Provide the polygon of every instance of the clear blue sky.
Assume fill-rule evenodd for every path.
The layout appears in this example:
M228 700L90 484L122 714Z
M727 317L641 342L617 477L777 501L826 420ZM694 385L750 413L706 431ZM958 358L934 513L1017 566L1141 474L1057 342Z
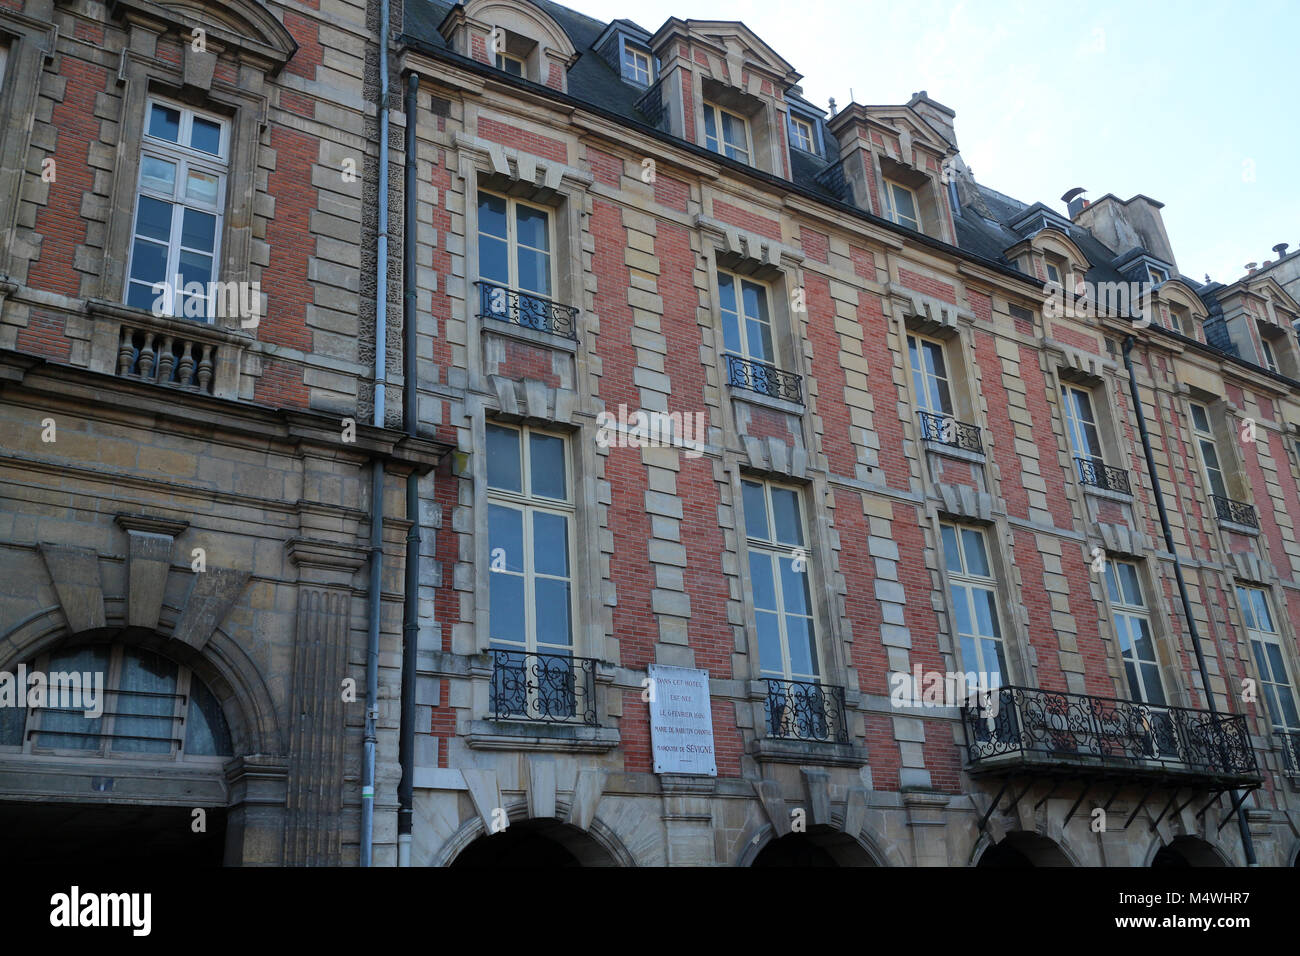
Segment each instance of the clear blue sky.
M1180 271L1194 278L1229 282L1243 275L1246 262L1275 258L1270 247L1282 241L1300 247L1300 118L1300 2L1289 0L1250 3L1210 2L1028 2L1024 0L911 0L887 3L840 0L757 0L747 3L706 0L567 0L566 5L606 21L621 15L653 31L668 17L742 20L801 73L806 97L824 107L831 96L841 108L852 98L867 104L903 103L921 88L956 111L956 128L962 155L981 183L1027 202L1042 201L1064 213L1059 197L1071 186L1084 186L1092 199L1111 192L1125 199L1140 192L1160 201Z

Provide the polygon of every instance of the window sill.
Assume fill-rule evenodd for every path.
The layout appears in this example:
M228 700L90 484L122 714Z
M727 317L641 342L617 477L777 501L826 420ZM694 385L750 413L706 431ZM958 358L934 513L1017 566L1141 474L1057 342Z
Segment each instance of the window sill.
M1221 529L1254 537L1258 537L1261 533L1259 528L1234 522L1220 518L1215 518Z
M829 766L860 767L868 764L868 753L866 747L824 741L784 738L761 737L755 741L752 754L755 760L766 763L809 764Z
M560 335L526 327L506 320L490 317L481 317L481 333L486 334L494 334L539 346L576 354L578 350L578 341Z
M796 416L802 417L805 411L805 405L798 403L765 395L759 392L728 384L727 389L732 399L767 408Z
M1132 494L1128 494L1098 487L1094 485L1084 484L1081 481L1080 486L1085 493L1101 499L1113 501L1126 504L1131 504L1133 500Z
M928 439L922 439L922 445L926 451L967 462L982 465L986 463L986 455L981 452L974 452L941 442Z
M484 750L531 751L553 751L577 753L600 753L614 750L620 745L621 739L618 729L572 724L501 720L473 720L464 741L471 749Z

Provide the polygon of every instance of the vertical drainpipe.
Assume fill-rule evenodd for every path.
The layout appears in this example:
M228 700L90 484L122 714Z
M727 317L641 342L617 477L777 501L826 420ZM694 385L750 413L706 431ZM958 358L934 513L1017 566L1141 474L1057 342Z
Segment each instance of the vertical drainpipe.
M1183 609L1210 712L1218 714L1199 637L1199 633L1192 610L1179 556L1175 546L1156 469L1156 465L1139 396L1135 370L1132 360L1131 353L1135 340L1133 335L1128 335L1123 342L1123 357L1129 380L1129 388L1145 456L1151 486L1167 549L1173 558L1174 569ZM1248 866L1258 866L1244 807L1240 807L1237 816L1244 851ZM1231 793L1234 807L1239 802L1235 788Z
M366 703L362 792L361 866L370 867L373 861L373 842L378 702L380 619L382 600L382 543L384 464L377 456L372 462L369 621L367 644ZM389 81L388 66L389 0L381 0L379 58L380 65L378 198L376 302L374 424L378 428L385 428L386 326L388 242L388 167L389 161L388 138L389 129L388 110Z
M399 742L399 758L402 772L398 787L398 866L410 866L413 816L413 789L417 670L419 557L421 539L418 504L418 477L413 469L406 478L406 516L409 526L406 542ZM406 434L412 438L417 437L417 335L416 242L418 205L417 186L417 118L419 77L413 72L408 75L405 110L406 120L403 234L403 312L404 360L403 413Z

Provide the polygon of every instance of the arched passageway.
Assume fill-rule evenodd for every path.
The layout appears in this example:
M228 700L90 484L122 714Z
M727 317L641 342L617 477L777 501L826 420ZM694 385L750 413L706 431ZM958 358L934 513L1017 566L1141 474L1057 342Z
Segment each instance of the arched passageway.
M1152 859L1151 867L1158 868L1224 867L1228 865L1219 853L1207 842L1199 838L1190 836L1179 836L1161 848Z
M502 832L481 835L467 846L449 865L456 867L488 868L497 867L537 868L595 866L616 866L617 862L611 854L587 833L575 827L553 820L525 820L511 823Z
M1024 867L1067 867L1073 865L1062 849L1052 840L1037 834L1015 833L1009 835L1000 842L987 848L976 865L983 867L1019 868Z
M860 844L846 833L829 827L813 827L805 832L793 832L771 841L761 850L751 863L752 867L833 867L876 866L876 862Z

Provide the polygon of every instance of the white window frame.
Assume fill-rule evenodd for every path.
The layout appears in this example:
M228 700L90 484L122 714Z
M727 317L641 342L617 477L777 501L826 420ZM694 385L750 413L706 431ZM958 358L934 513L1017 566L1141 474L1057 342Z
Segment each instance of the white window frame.
M495 58L495 64L496 68L509 75L524 79L528 79L527 61L523 58L501 51L496 53ZM507 62L518 64L520 72L517 75L505 67Z
M954 418L956 410L952 407L946 408L932 407L928 386L931 382L935 382L935 391L938 392L937 383L941 381L947 386L949 405L953 406L954 386L945 343L941 340L909 331L906 336L908 351L908 365L911 372L913 391L916 396L916 407L920 410L948 418ZM926 346L938 351L943 363L944 375L932 374L926 369L923 358ZM913 350L917 356L919 368L911 363ZM922 381L917 381L919 375Z
M1105 465L1105 459L1101 436L1101 426L1098 419L1093 390L1069 383L1062 384L1064 413L1068 439L1074 457L1085 459L1097 465ZM1078 393L1087 400L1087 410L1093 415L1090 422L1076 415L1076 404L1072 399L1072 393ZM1097 437L1097 447L1094 451L1084 447L1087 443L1085 425L1091 425Z
M983 641L995 641L1002 660L993 662L999 676L998 687L1012 684L1008 670L1006 634L999 596L1000 585L984 528L942 520L940 524L940 540L943 552L949 599L955 612L959 602L963 603L969 622L977 622L974 591L981 591L991 595L994 616L992 620L997 632L994 636L975 633L963 634L958 630L958 617L951 618L954 650L964 673L976 672L991 675L994 671L984 659ZM987 576L971 571L966 560L964 536L967 532L977 536L990 572ZM949 564L949 546L944 540L943 532L945 528L952 529L956 538L955 556L961 570L954 570ZM962 637L971 638L977 657L975 661L966 660L961 650ZM968 685L968 690L973 694L977 688ZM986 685L990 689L995 686L991 680Z
M915 190L891 179L884 178L884 188L887 217L896 224L921 232L921 213L919 199ZM911 199L916 214L915 219L904 215L898 210L894 191L896 190L907 193Z
M1113 622L1116 640L1122 664L1133 664L1138 686L1134 688L1125 666L1125 682L1131 694L1136 694L1135 702L1147 704L1153 707L1168 707L1169 698L1163 683L1157 647L1157 636L1152 624L1150 608L1146 605L1141 569L1136 562L1107 559L1106 574L1114 576L1118 599L1111 596L1109 579L1103 583ZM1123 580L1114 568L1120 564L1132 568L1138 590L1137 599L1142 603L1134 604L1127 600L1124 593ZM1137 643L1133 636L1137 628L1133 620L1140 620L1146 623L1146 631L1150 638L1152 658L1148 660L1137 657ZM1143 665L1154 665L1161 701L1151 700ZM1121 631L1121 621L1129 639L1129 651L1124 651Z
M164 280L171 289L172 317L200 319L184 315L185 298L174 285L179 268L184 210L190 208L215 216L212 273L209 282L219 282L221 278L224 214L229 172L230 141L232 128L229 120L219 115L197 110L180 103L156 96L146 97L139 168L133 194L131 227L123 290L123 302L127 301L131 290L140 196L144 195L171 204L172 214ZM186 199L185 192L190 170L216 176L218 182L216 202L211 208ZM142 184L145 156L175 165L176 174L171 195ZM180 144L190 141L193 122L196 117L220 125L220 153L215 155ZM152 136L148 131L154 105L179 111L180 121L177 143ZM215 318L215 303L205 290L205 309L201 321L212 323ZM162 245L154 239L145 239L151 244ZM208 250L192 250L207 255Z
M1269 693L1279 694L1278 688L1284 688L1289 696L1293 711L1300 711L1300 701L1296 694L1296 686L1291 676L1285 646L1276 627L1277 620L1268 589L1252 585L1238 583L1236 587L1238 604L1260 682L1260 696L1265 697L1265 710L1273 729L1295 734L1300 733L1300 718L1293 727L1286 722L1285 710L1279 697L1268 697ZM1260 594L1269 619L1267 628L1263 627L1253 606L1246 596L1252 594ZM1267 654L1261 653L1265 645L1276 647L1282 664L1282 675L1275 674ZM1275 700L1278 717L1274 719L1274 707L1269 704Z
M1189 417L1198 459L1201 465L1202 475L1206 482L1208 494L1219 495L1230 500L1222 461L1217 448L1217 440L1213 432L1213 417L1209 407L1199 402L1189 402L1191 410ZM1203 412L1207 428L1203 429L1196 423L1196 410ZM1215 465L1212 469L1205 454L1207 445L1213 454ZM1219 490L1215 488L1214 477L1217 473L1219 481Z
M725 140L722 118L724 114L739 122L745 136L744 157L727 157L752 165L753 145L749 121L746 117L706 100L703 105L706 115L712 115L717 136L712 138L715 145L710 146L706 122L705 129L705 147L720 155L727 156L726 148L737 149L735 145Z
M1280 373L1280 367L1277 360L1275 351L1268 338L1262 334L1260 334L1261 349L1264 366L1274 373Z
M488 628L491 648L530 654L564 654L559 645L539 644L536 615L536 581L538 577L550 580L565 580L550 574L540 574L534 570L533 515L540 513L566 518L569 559L569 656L576 656L579 637L575 591L577 578L576 527L577 514L572 465L572 445L567 435L529 426L508 424L489 420L484 430L493 427L515 432L519 436L521 490L517 492L490 485L486 471L484 477L488 510L494 505L521 512L522 571L490 570L489 575L506 574L524 579L524 640L522 648L515 642L491 637L490 610ZM533 494L531 467L531 437L534 433L562 441L566 498L562 500ZM492 567L490 530L488 536L488 568Z
M654 82L655 74L653 57L647 51L631 44L624 38L621 45L620 64L620 72L624 79L637 85L648 87ZM639 72L645 72L646 79L642 81L639 77ZM644 71L639 70L639 65L642 60L645 64ZM629 68L633 75L628 75ZM628 62L630 56L632 63Z
M766 284L719 268L717 272L717 280L719 284L719 317L724 325L722 330L724 351L730 354L735 354L726 349L725 338L725 318L721 298L721 285L724 279L729 279L733 285L736 302L736 319L739 329L741 348L740 356L750 361L777 367L777 353L775 327L773 320L771 288ZM772 357L764 357L751 347L749 339L748 322L752 320L767 326L772 345ZM743 283L748 283L760 289L763 295L767 316L765 321L761 316L750 316L745 312L743 290Z
M791 114L789 118L791 127L791 145L802 151L818 155L816 132L812 124L804 118ZM800 144L799 139L805 139L807 145Z
M556 209L523 200L490 190L480 189L475 199L476 207L484 194L506 201L507 259L509 280L506 284L510 290L552 301L556 300L557 278L555 261L556 255ZM520 206L539 211L547 216L547 233L550 249L546 250L550 291L544 293L536 290L524 289L519 285L518 250L521 245L518 240L515 209ZM477 223L475 239L477 244L483 234L481 223ZM524 244L525 249L535 252L543 251ZM500 237L490 236L494 241Z
M815 589L812 585L813 564L810 556L809 527L800 488L751 477L742 477L742 502L744 484L761 486L764 498L768 538L764 540L750 537L748 533L749 514L745 514L745 557L748 570L751 552L759 554L768 562L772 574L782 660L780 674L764 668L755 605L755 651L760 677L821 684L826 684L826 671L818 625L818 611ZM815 671L812 675L794 674L786 619L787 615L806 618L812 639L812 665ZM773 490L793 492L803 545L791 545L777 540L773 496ZM806 615L788 610L781 578L781 562L783 558L803 561L808 604ZM771 613L771 609L763 609L765 613Z

